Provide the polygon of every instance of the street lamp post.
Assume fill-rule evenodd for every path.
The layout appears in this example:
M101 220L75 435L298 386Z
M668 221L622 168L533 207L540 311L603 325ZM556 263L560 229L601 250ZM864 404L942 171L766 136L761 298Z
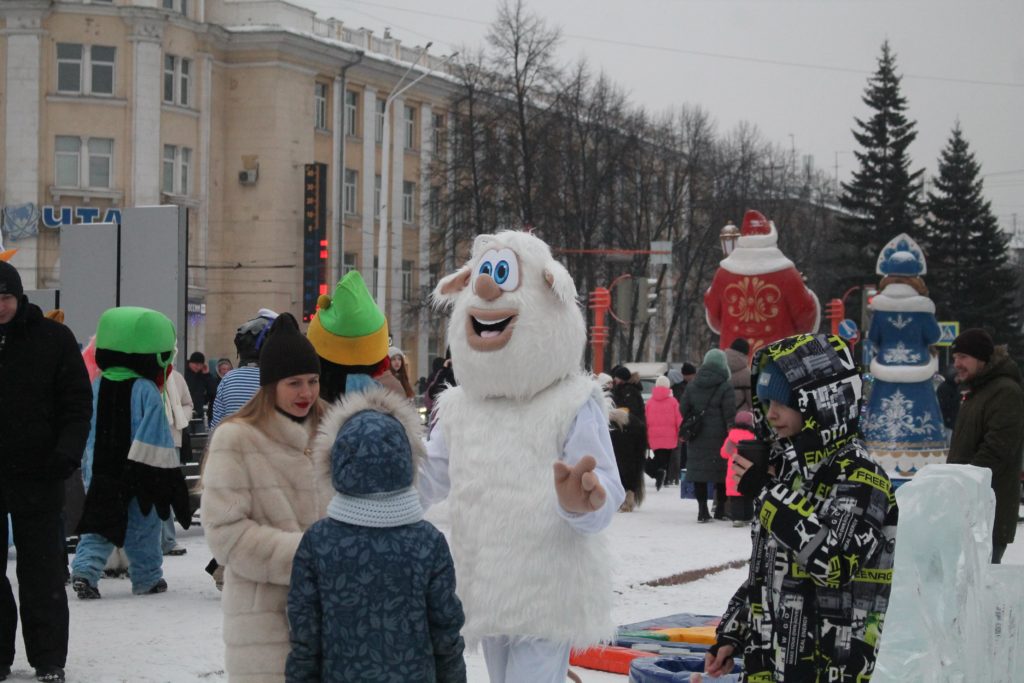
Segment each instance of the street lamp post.
M849 150L834 150L834 154L835 158L834 163L834 178L836 193L838 194L840 186L839 183L839 154L852 154L853 152Z
M423 57L433 42L428 42L414 62L405 71L386 97L383 112L381 175L381 196L380 201L377 264L374 296L377 304L387 316L385 294L387 267L387 244L388 230L387 225L389 201L390 133L389 111L391 102L399 95L422 78L424 74L404 87L402 85L408 75Z
M413 80L402 85L408 75L424 56L432 43L428 42L421 52L419 58L411 64L386 97L383 112L383 119L381 173L381 204L380 208L377 259L378 263L378 272L374 296L377 303L387 317L388 313L385 296L387 282L393 268L401 264L389 264L388 237L388 214L390 193L389 184L391 133L389 117L391 103L409 89L432 73L434 68L429 68ZM441 67L456 56L459 52L454 52L445 59ZM400 261L400 254L396 257Z
M720 233L720 243L724 255L729 256L736 246L739 238L741 236L741 232L730 220L722 229Z

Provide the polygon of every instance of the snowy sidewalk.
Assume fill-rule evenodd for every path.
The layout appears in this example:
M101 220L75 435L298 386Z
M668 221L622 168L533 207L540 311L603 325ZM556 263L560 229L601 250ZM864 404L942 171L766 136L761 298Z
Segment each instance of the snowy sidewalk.
M132 596L128 580L105 579L100 582L101 601L79 601L68 587L71 618L71 637L67 667L68 683L187 683L224 681L220 594L203 568L210 558L200 527L178 533L178 542L189 550L185 556L165 558L164 569L170 591L158 596ZM684 585L651 588L643 583L690 570L706 568L745 558L749 555L749 530L721 522L697 525L696 501L678 499L678 487L668 487L657 493L649 480L648 498L637 512L617 515L606 535L614 568L614 620L620 625L680 612L719 614L745 575L745 569L726 570ZM11 680L34 681L19 635ZM486 683L488 679L482 656L476 652L467 656L470 683ZM586 683L625 682L627 677L576 669ZM1009 545L1004 563L1024 564L1024 541ZM428 518L444 531L449 530L445 504L429 511ZM13 559L6 572L12 583L16 583Z

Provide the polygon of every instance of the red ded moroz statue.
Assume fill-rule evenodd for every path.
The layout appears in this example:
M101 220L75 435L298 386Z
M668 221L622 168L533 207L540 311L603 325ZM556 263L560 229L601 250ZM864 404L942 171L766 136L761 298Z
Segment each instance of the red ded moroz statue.
M712 330L720 335L720 348L727 349L738 338L747 339L751 356L768 343L795 334L817 332L820 320L820 306L816 295L807 287L795 265L777 247L778 235L774 224L757 211L748 210L743 219L741 233L734 249L722 261L704 298L707 321Z

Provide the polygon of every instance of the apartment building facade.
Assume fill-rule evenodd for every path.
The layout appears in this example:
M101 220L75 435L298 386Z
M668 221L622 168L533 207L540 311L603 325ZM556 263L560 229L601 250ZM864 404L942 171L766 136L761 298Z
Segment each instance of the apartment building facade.
M443 326L422 300L442 271L432 247L438 192L431 168L450 122L448 107L457 88L443 61L422 51L278 0L6 0L0 7L0 126L5 134L0 156L4 241L30 288L60 287L59 226L118 219L123 207L175 203L188 212L188 345L213 357L232 357L234 329L262 307L308 316L318 293L331 290L341 275L358 268L373 292L378 281L395 344L405 349L414 378L427 374L431 357L443 353ZM384 173L384 138L389 138L389 166ZM379 215L383 203L388 222L381 236Z

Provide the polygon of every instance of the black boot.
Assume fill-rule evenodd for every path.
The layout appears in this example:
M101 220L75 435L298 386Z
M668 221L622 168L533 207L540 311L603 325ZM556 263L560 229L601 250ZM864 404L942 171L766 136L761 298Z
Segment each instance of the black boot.
M72 587L79 599L85 600L90 599L100 599L101 597L97 587L92 586L87 579L80 577L73 577L72 582Z
M36 679L39 681L58 683L65 683L65 673L63 667L53 666L44 666L36 669Z
M665 482L666 470L664 469L658 469L655 474L656 490L660 491Z

